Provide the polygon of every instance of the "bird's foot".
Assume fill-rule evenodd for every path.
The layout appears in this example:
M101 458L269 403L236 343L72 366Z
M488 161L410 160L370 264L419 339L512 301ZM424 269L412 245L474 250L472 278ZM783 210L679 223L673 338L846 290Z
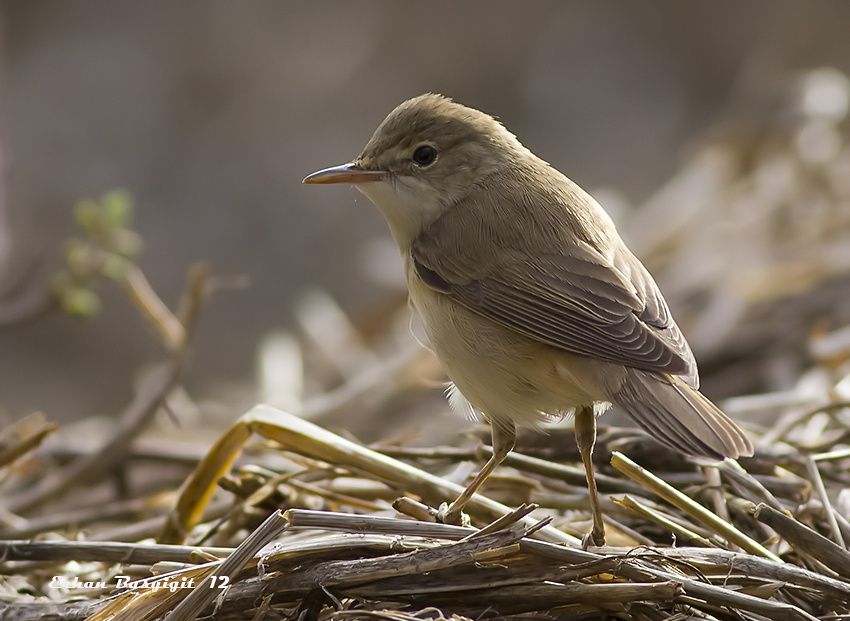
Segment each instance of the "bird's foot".
M591 545L599 547L605 546L606 542L604 532L594 527L592 530L584 535L582 539L582 549L587 550Z
M455 509L454 506L444 502L440 506L435 513L436 520L440 523L461 526L471 526L471 520L468 514L459 509Z

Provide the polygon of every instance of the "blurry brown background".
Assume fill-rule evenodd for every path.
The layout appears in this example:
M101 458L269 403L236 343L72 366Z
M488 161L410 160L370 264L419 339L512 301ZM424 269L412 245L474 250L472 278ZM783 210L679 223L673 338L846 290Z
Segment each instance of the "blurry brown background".
M326 290L354 315L380 304L395 290L366 269L387 234L379 215L350 188L304 188L299 181L308 172L355 156L382 117L401 100L426 91L440 92L499 116L533 151L594 192L618 214L643 201L676 172L707 132L763 96L769 99L800 71L827 66L850 72L850 3L838 1L660 2L585 1L369 2L184 2L105 0L47 2L0 0L0 266L0 314L43 292L61 261L61 244L74 231L71 210L75 200L121 186L136 197L136 225L147 246L140 262L157 289L172 303L178 294L189 262L208 259L218 274L249 274L251 288L222 293L209 305L197 336L189 386L196 394L219 393L232 386L251 402L256 352L263 335L289 325L294 302L308 286ZM0 327L0 414L14 418L39 409L60 420L116 411L130 397L134 372L159 355L147 328L122 296L107 291L104 313L92 322L56 315Z

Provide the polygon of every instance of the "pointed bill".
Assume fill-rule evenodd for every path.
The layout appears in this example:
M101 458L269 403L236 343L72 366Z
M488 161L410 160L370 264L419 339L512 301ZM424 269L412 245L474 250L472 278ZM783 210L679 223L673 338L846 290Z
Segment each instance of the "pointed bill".
M307 184L331 184L346 183L357 184L382 180L386 178L388 174L387 172L378 170L368 170L361 167L354 163L348 163L342 165L326 168L313 173L304 178L302 183Z

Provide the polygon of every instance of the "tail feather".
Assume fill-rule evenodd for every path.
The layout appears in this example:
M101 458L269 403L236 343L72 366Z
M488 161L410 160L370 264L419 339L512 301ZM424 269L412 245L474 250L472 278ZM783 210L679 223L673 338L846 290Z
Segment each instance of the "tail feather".
M631 368L627 368L625 381L613 394L612 400L623 408L634 421L661 442L683 453L717 460L753 455L753 446L740 427L703 395L678 378Z

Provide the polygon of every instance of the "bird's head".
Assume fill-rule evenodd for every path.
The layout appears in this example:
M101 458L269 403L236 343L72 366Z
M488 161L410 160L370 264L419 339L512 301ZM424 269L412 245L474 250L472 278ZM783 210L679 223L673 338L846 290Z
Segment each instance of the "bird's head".
M528 153L512 134L491 116L436 94L426 94L404 102L392 111L379 126L360 154L349 163L321 170L303 179L306 184L351 183L377 205L387 220L392 233L402 250L425 228L445 211L464 199L473 188L515 161L522 152Z

